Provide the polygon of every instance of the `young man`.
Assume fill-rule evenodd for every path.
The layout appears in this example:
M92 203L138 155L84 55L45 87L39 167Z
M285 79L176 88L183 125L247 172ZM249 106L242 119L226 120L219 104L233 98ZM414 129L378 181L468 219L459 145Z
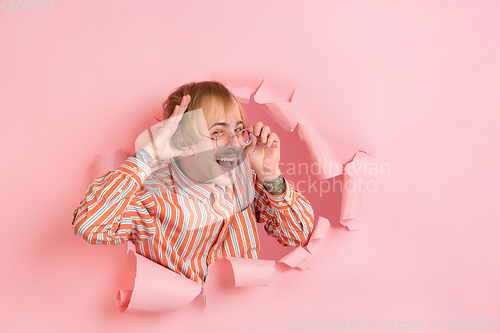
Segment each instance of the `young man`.
M183 85L173 92L164 103L163 126L153 135L152 130L134 156L129 158L117 169L93 181L87 189L86 196L74 213L73 224L74 232L91 244L119 244L125 241L134 242L138 253L198 283L204 283L209 264L224 257L259 258L259 241L256 223L265 223L265 231L285 246L307 245L313 226L313 211L308 200L284 179L278 167L281 143L277 135L261 123L247 127L242 109L234 96L220 82L206 81Z

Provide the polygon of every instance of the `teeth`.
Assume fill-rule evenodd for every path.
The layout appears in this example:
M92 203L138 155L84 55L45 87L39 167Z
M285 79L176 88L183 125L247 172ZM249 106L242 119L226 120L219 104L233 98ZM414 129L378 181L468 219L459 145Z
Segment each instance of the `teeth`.
M218 160L225 161L231 162L235 160L235 157L231 158L221 158Z

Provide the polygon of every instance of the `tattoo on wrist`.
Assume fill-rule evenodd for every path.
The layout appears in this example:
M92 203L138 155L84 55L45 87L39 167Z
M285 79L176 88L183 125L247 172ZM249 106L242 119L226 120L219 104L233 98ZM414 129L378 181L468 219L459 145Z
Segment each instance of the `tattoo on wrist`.
M275 195L283 194L285 192L286 188L286 183L283 176L281 175L275 179L271 181L263 182L263 184L265 187L268 193Z
M139 159L145 163L149 166L152 164L153 160L153 159L151 156L145 149L142 148L138 150L134 156L135 157Z

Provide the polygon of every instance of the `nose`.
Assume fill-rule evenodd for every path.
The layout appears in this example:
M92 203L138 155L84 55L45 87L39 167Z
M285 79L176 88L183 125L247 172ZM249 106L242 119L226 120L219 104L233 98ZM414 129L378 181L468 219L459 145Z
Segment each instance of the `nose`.
M232 136L230 146L237 146L241 147L242 146L240 142L239 141L238 136L233 133L232 132Z

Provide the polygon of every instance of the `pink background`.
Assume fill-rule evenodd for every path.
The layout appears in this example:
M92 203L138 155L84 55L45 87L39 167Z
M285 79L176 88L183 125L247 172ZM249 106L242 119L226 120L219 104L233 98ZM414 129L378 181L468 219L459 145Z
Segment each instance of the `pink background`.
M247 332L294 331L292 320L307 322L332 318L343 321L362 317L372 321L422 321L429 330L429 319L439 319L442 329L447 319L500 318L499 188L498 159L500 90L500 3L496 1L232 1L54 1L53 12L12 12L0 10L0 96L2 157L1 170L1 238L0 331L5 332L151 332L164 331ZM296 91L298 104L307 115L307 120L327 140L345 163L359 148L371 152L375 163L390 163L390 174L374 175L378 190L365 196L362 216L356 220L357 231L350 232L339 225L338 195L320 197L308 191L317 213L330 219L332 226L307 271L281 269L268 288L231 288L225 263L215 267L209 278L206 308L200 298L176 313L143 315L118 313L114 301L124 261L125 247L91 246L72 234L71 216L92 177L94 156L110 149L123 149L131 153L135 137L161 114L161 104L173 88L185 82L212 77L235 86L248 85L256 90L264 76ZM294 134L282 133L284 159L302 159L292 154L301 143ZM250 120L263 119L279 130L254 103L248 109ZM265 245L269 256L275 255L271 245Z

